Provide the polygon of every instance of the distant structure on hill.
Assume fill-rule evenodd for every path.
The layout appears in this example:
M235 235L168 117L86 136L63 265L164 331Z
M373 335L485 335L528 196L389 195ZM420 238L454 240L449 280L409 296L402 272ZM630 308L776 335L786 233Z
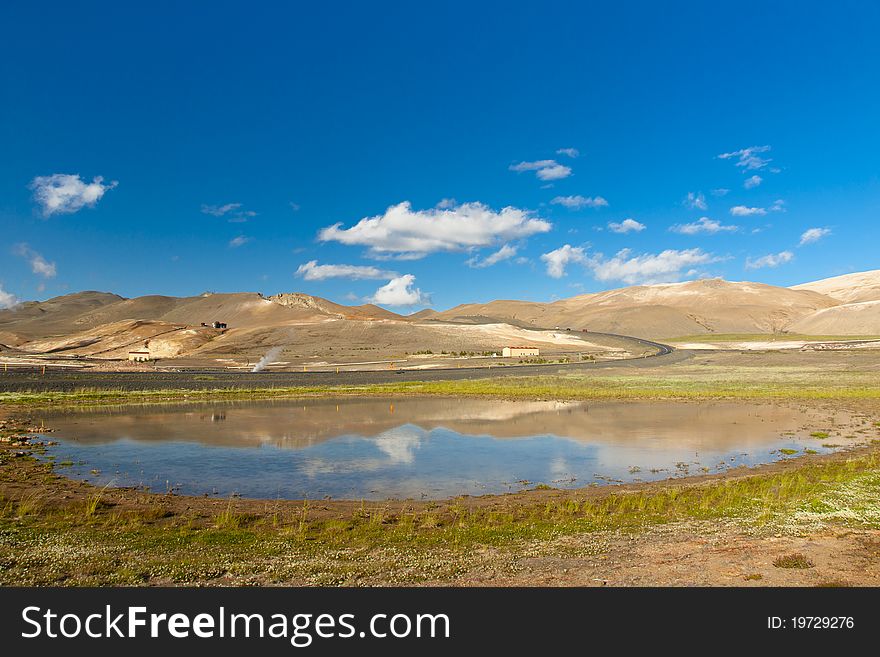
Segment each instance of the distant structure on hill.
M504 347L502 351L502 356L506 358L512 357L533 356L539 356L539 349L535 347L519 347L515 346L511 347Z
M136 350L130 351L128 354L128 360L134 362L146 362L151 360L149 348L143 348Z

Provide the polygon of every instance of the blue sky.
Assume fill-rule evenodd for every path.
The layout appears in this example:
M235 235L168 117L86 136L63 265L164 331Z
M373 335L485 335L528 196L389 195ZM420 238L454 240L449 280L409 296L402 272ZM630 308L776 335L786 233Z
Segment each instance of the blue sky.
M786 285L878 266L880 194L880 5L868 2L739 2L732 3L507 3L124 3L3 3L0 20L0 304L94 288L131 296L146 294L192 295L206 291L302 291L346 303L374 300L400 311L501 298L547 300L631 284L713 276Z

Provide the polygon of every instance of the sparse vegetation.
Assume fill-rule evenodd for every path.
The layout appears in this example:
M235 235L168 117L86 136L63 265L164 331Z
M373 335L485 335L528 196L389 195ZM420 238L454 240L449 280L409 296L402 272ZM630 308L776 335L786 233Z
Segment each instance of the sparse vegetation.
M811 568L815 565L806 556L801 553L793 553L791 554L781 556L774 560L773 565L778 568L783 568L806 569Z
M683 522L735 522L754 531L776 532L802 517L811 523L820 509L826 522L842 522L852 527L880 528L876 510L880 496L880 456L875 452L860 457L826 463L805 462L802 467L783 472L691 485L684 482L627 492L610 489L600 494L554 491L538 486L548 498L506 504L466 506L461 500L394 509L383 503L362 503L353 510L328 517L305 503L266 502L264 512L254 512L254 504L231 499L221 506L200 506L197 500L169 507L175 497L139 495L137 504L116 504L126 492L100 490L90 494L84 515L81 503L8 498L0 499L0 584L276 583L281 582L328 585L379 582L409 584L432 580L454 581L488 554L506 564L529 545L549 546L566 536L595 535L598 542L609 533L640 533L658 525ZM803 554L791 554L777 560L778 568L806 568L810 562ZM747 582L760 578L755 575L743 575Z

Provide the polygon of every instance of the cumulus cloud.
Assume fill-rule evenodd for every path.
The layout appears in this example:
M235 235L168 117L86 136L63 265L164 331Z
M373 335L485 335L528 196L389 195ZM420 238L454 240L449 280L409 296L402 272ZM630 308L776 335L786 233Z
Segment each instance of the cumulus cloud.
M730 214L734 216L766 215L767 211L763 208L757 207L750 207L739 205L730 208Z
M18 304L18 300L15 295L5 291L0 284L0 310L5 309L11 308Z
M831 233L831 229L817 227L813 228L810 228L801 234L799 246L803 246L807 244L814 243Z
M482 259L474 257L465 262L470 266L476 268L483 268L495 265L499 262L510 259L516 255L518 250L516 246L505 244L497 251Z
M548 159L547 160L529 161L524 161L514 165L510 165L509 169L518 173L529 171L534 171L537 178L543 181L549 181L563 179L571 175L572 171L570 167L559 164L556 160Z
M318 281L333 278L342 278L354 280L389 279L397 276L397 272L383 270L373 266L361 266L345 264L329 264L319 265L316 259L299 266L295 274L309 281Z
M705 210L708 208L704 194L701 192L689 192L683 202L686 207L693 209Z
M28 244L23 243L15 246L14 249L15 254L29 261L33 273L47 279L55 277L57 272L55 263L47 261L41 254L31 248Z
M747 258L745 265L745 269L774 268L789 262L794 259L794 254L789 251L783 251L775 254L769 254L755 259Z
M744 181L744 189L750 189L754 188L758 186L762 183L763 179L760 175L753 175Z
M612 232L624 234L631 232L642 232L647 226L631 218L627 218L620 222L609 222L608 227Z
M566 266L573 263L584 265L592 274L595 279L601 281L621 281L627 284L648 284L679 281L684 273L692 274L695 266L717 262L719 258L698 248L683 250L668 249L656 254L635 254L629 249L620 250L612 258L607 258L601 253L587 254L583 248L566 245L541 256L547 267L547 274L557 279L564 275Z
M769 209L772 212L786 212L785 201L781 199L777 199L772 204Z
M713 196L722 197L727 195L730 191L730 189L726 188L717 188L712 190L711 191L711 192Z
M412 287L416 277L410 273L394 278L385 285L377 289L373 296L369 298L367 302L390 306L403 306L430 305L430 297L422 293L420 289Z
M529 212L509 206L497 212L482 203L466 203L450 208L438 208L414 211L408 201L387 208L384 214L362 219L351 228L345 229L338 223L320 230L318 237L321 241L335 241L349 245L361 245L369 248L369 254L375 257L421 258L430 253L446 251L459 251L491 246L549 231L552 226L549 222L531 216Z
M556 151L556 154L560 155L564 155L571 158L577 158L579 155L579 150L575 148L561 148Z
M746 171L757 170L766 167L773 159L760 156L772 149L768 144L763 146L754 146L727 153L723 153L716 156L720 159L736 159L736 166L741 167Z
M579 195L571 196L557 196L551 200L551 204L561 205L569 209L580 209L584 207L598 208L608 206L607 200L600 196L592 197L586 197Z
M704 216L700 218L695 222L683 224L677 224L670 227L669 230L680 234L691 235L702 233L713 234L720 232L733 232L738 230L738 226L732 225L724 225L717 221Z
M91 183L84 182L79 175L65 174L53 174L49 176L39 176L34 178L29 185L34 194L34 200L40 205L43 215L47 217L56 214L68 214L76 212L84 207L94 207L107 191L116 187L118 183L115 181L105 184L101 176L94 177Z
M253 238L242 235L238 235L229 242L229 247L234 248L238 248L251 241Z
M595 278L600 281L621 281L628 284L649 284L679 281L686 270L690 273L692 267L719 261L717 257L698 248L683 250L668 249L656 254L646 254L632 255L631 249L622 249L614 257L606 259L601 254L597 254L589 259L588 266L592 271Z
M582 247L573 247L566 243L564 246L540 256L540 258L546 265L547 274L554 278L560 278L565 275L565 270L568 264L575 263L586 263L587 257Z

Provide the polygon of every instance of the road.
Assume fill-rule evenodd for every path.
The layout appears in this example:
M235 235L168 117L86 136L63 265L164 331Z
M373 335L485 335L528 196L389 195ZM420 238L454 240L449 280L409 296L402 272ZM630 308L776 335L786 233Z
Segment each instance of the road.
M378 384L406 381L448 381L504 377L570 374L609 369L636 369L668 365L684 361L694 356L690 350L678 350L664 344L627 336L608 334L597 335L634 340L643 346L656 349L658 353L646 357L605 361L512 366L506 367L472 367L405 370L343 371L338 374L334 371L293 372L289 371L265 371L258 373L212 369L175 371L163 370L155 371L107 372L84 369L53 369L48 366L43 374L41 368L14 368L6 372L0 371L0 391L70 391L90 387L132 390L185 389L216 389Z

